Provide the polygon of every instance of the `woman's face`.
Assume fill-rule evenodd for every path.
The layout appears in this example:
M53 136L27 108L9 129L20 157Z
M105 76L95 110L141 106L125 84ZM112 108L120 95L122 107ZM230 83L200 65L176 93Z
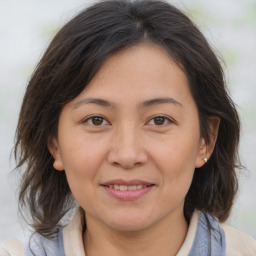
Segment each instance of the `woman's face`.
M183 72L160 46L144 43L121 51L109 58L81 94L65 106L60 114L58 130L58 138L51 143L50 150L55 158L54 167L58 170L65 170L70 188L75 198L86 212L86 218L95 220L104 225L117 230L141 230L151 226L175 215L183 214L184 199L190 186L195 168L203 166L206 153L204 141L200 136L198 110L190 92L187 77Z

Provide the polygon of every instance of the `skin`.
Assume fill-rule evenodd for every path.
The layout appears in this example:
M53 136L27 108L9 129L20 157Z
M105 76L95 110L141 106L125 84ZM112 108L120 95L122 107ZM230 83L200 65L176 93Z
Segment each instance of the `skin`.
M119 52L108 58L97 74L80 95L64 106L59 118L58 137L51 141L49 148L55 160L54 165L55 169L61 171L65 170L70 188L75 198L85 211L87 228L83 236L86 255L125 255L176 255L185 239L188 227L183 214L184 199L190 186L195 168L200 168L204 164L203 157L209 158L216 140L212 138L209 145L205 145L204 139L200 137L199 121L197 108L190 91L187 78L184 73L161 47L150 43L142 43ZM137 179L149 182L156 185L148 193L135 200L124 201L111 196L100 184L115 179L121 179L128 180ZM151 99L172 97L172 102L166 103L160 103L145 107L139 105L143 102ZM112 103L113 107L84 102L89 98L100 98ZM210 119L210 127L216 135L218 127L218 120ZM99 116L104 119L87 119L92 116ZM168 118L153 119L160 116Z

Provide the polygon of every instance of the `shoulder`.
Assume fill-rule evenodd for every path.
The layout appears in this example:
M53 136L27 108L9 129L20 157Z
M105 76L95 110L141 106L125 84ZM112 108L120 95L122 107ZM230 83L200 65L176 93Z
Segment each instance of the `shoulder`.
M3 242L0 246L0 256L23 256L25 252L24 246L23 245L20 241L12 239L13 240L7 240Z
M249 235L243 232L229 226L230 225L225 224L221 224L222 227L225 233L226 241L226 255L229 256L255 256L256 254L256 241Z
M60 229L58 233L52 237L51 238L47 238L37 233L31 236L31 237L25 249L25 254L26 256L39 255L37 256L45 255L49 256L62 255L63 250L63 246L62 229Z
M20 242L17 240L7 240L1 244L0 249L0 256L32 256L36 255L39 256L43 256L48 255L46 256L66 255L63 253L64 251L62 235L62 230L60 229L58 234L57 234L53 237L50 239L43 236L37 233L33 234L30 238L26 246L25 246Z

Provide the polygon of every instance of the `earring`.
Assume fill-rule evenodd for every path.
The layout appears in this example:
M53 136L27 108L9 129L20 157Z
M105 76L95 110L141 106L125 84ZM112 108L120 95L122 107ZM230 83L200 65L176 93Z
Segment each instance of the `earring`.
M55 170L60 171L64 170L64 168L62 162L59 160L54 160L53 166Z
M206 157L205 158L204 156L203 160L206 164L208 160Z

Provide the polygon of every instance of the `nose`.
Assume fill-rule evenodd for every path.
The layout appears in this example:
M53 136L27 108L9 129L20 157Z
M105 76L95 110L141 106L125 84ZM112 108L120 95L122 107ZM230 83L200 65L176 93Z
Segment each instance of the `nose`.
M121 126L113 135L112 141L110 149L108 156L108 162L113 165L121 167L125 169L130 169L136 166L144 165L148 160L148 156L143 143L142 137L139 132L138 128L126 125Z

